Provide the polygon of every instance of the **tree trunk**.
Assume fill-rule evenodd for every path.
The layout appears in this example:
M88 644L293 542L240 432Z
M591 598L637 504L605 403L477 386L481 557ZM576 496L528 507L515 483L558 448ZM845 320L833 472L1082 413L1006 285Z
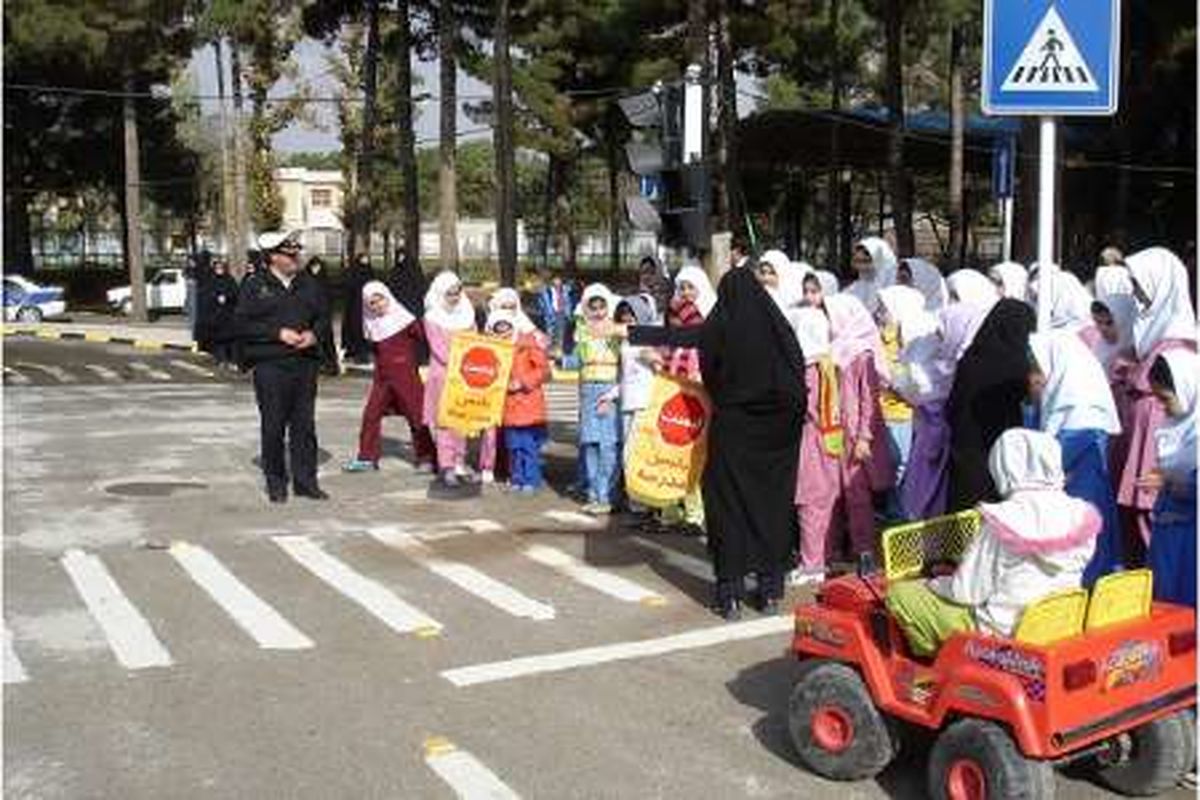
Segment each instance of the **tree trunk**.
M132 96L133 84L127 84L126 89L128 94L123 101L124 177L126 232L125 262L130 276L132 299L132 319L143 322L147 320L146 288L143 268L140 203L140 173L138 127L135 103Z
M240 50L236 41L231 41L230 52L231 87L234 113L232 132L234 183L234 225L232 229L230 252L232 274L240 281L245 274L247 255L247 241L249 234L249 211L245 145L243 135L243 104Z
M419 268L420 248L420 227L418 181L413 122L410 11L410 0L400 0L397 6L397 117L399 148L398 161L401 174L403 197L403 227L406 252L410 262Z
M609 246L609 267L614 272L619 271L621 262L621 225L623 212L621 206L619 183L620 166L618 144L616 140L618 128L615 117L617 110L615 106L610 106L607 118L606 132L607 146L607 155Z
M914 238L912 226L911 196L904 156L904 111L902 45L903 29L903 0L886 0L885 9L886 67L886 101L889 111L889 133L888 166L890 177L892 214L894 222L898 256L905 257L914 255Z
M514 142L514 115L512 97L512 70L509 50L510 42L510 0L496 0L493 40L494 44L494 77L493 84L496 128L494 132L497 190L496 217L500 278L502 285L515 286L516 276L515 165Z
M966 221L964 203L964 136L965 116L963 86L963 56L964 40L962 24L957 22L951 28L949 89L950 99L951 145L949 183L950 240L949 255L954 268L964 266L966 254Z
M23 186L14 191L4 191L4 255L5 269L20 274L32 274L34 266L29 219L29 193Z
M828 262L839 277L847 276L849 269L848 252L838 252L841 241L841 168L840 123L835 119L831 132L831 160L833 167L828 177L828 245ZM842 77L840 55L840 12L841 0L830 0L829 13L829 37L831 45L831 109L835 114L841 110L842 88Z
M457 22L454 15L453 0L442 0L439 9L439 92L440 96L438 202L440 254L443 269L457 270L458 265L456 170L457 131L457 97L456 88L457 66Z
M374 144L376 121L378 57L380 43L379 22L379 0L368 0L366 7L366 45L363 67L363 90L364 98L362 124L357 161L357 189L354 194L355 205L352 216L351 257L358 252L371 253L371 213L375 151Z
M224 244L218 247L218 252L230 253L229 243L234 226L231 198L229 151L228 144L228 119L225 94L224 64L220 37L212 41L217 83L219 111L221 172L220 211L214 218L219 221L214 238Z
M720 95L720 107L719 127L721 143L721 190L718 194L719 210L719 223L722 230L737 230L742 227L741 182L738 164L737 120L737 96L734 69L734 52L730 29L729 0L720 0L718 43L718 83Z
M552 153L547 154L546 175L544 198L542 238L541 245L541 261L543 269L549 269L549 260L550 245L555 229L555 211L556 187L558 170L557 157Z

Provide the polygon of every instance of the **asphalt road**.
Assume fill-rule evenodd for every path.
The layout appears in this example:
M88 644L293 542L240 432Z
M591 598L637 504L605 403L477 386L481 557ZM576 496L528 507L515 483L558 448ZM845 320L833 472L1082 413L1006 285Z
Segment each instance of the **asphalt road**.
M796 664L784 655L791 620L750 615L728 626L707 612L708 574L700 542L672 535L641 536L616 522L593 523L554 490L529 499L490 490L458 497L429 496L429 479L406 466L407 430L389 420L383 469L371 474L342 475L337 463L353 454L365 378L323 381L318 406L323 484L334 500L268 505L256 471L257 419L250 387L240 375L201 376L170 362L181 357L85 343L7 340L4 364L30 379L4 386L4 785L12 798L375 797L669 798L920 797L924 755L917 747L875 781L841 786L820 780L798 768L787 741L784 711ZM559 440L547 453L553 482L562 487L574 473L574 446ZM1060 797L1095 797L1099 789L1063 778ZM57 367L78 379L68 383L20 363ZM102 379L88 363L119 373L121 380ZM155 380L132 359L172 376Z

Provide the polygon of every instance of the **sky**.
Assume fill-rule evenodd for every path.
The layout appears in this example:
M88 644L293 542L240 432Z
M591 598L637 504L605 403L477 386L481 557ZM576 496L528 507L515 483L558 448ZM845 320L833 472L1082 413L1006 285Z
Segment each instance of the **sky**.
M273 143L277 152L335 151L340 149L335 103L319 103L313 105L317 118L316 125L295 123L274 136ZM439 81L439 60L423 61L413 59L415 92L435 95L420 104L415 126L418 147L437 142L440 113L436 97ZM328 57L336 52L336 45L328 48L318 40L304 39L298 43L294 55L298 68L300 82L308 84L313 95L320 97L332 97L337 89L337 82L329 71ZM219 103L214 99L202 99L217 96L217 81L215 61L211 45L195 50L188 68L197 94L201 96L202 113L216 115ZM457 79L457 89L460 99L476 99L480 96L491 96L491 87L460 70ZM464 136L461 132L480 127L465 116L460 103L457 125L461 141L488 137L487 132ZM757 91L757 82L752 78L738 73L736 77L739 90L753 93ZM270 92L270 96L285 96L295 90L288 81L280 81ZM738 98L739 117L744 117L753 110L753 101L741 94ZM227 92L229 87L228 72L228 55L226 50L225 55Z

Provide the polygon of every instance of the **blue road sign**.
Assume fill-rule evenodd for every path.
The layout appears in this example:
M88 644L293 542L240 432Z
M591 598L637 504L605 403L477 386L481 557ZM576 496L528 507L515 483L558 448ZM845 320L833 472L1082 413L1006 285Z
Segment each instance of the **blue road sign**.
M1113 115L1118 108L1120 42L1120 0L985 0L982 103L984 113L996 115Z

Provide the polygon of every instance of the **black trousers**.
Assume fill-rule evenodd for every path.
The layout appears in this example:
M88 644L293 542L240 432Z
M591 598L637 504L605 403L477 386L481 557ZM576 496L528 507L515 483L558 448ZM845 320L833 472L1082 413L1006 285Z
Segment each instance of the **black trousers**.
M255 366L253 378L261 425L261 465L269 489L285 489L288 482L288 467L284 455L285 435L288 442L292 481L296 489L316 488L317 484L317 442L315 424L315 406L319 360L307 358L291 358L265 362Z

